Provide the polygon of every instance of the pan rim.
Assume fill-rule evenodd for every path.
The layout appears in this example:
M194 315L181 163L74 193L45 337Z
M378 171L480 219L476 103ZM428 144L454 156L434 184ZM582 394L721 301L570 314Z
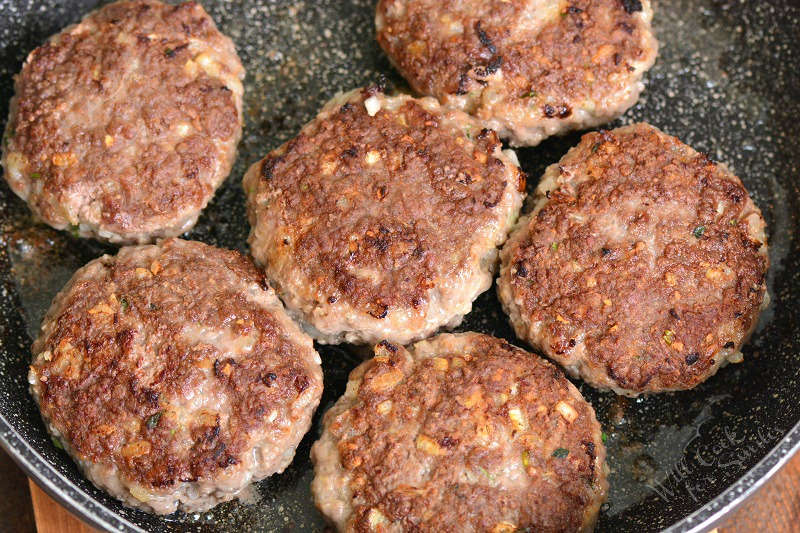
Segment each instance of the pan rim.
M4 414L0 413L0 445L31 480L53 499L87 524L102 531L111 531L145 533L145 531L92 498L88 493L70 481L48 461L9 423ZM93 512L87 505L98 506L98 512Z
M800 422L798 422L765 456L734 483L730 485L720 494L689 515L665 529L662 533L698 533L711 530L765 485L800 449Z
M68 479L38 452L9 422L0 412L0 445L23 471L31 479L51 497L87 524L105 531L146 533L140 528L93 498L85 491ZM692 513L663 530L664 533L697 533L710 530L763 486L800 448L800 422L798 422L758 463L716 497ZM96 506L98 511L93 511L89 506Z

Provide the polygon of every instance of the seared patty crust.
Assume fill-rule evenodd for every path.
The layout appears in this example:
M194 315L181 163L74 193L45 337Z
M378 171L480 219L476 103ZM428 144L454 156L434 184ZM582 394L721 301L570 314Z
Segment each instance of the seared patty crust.
M87 15L80 23L69 27L32 52L15 80L15 93L4 138L2 162L6 179L13 191L26 201L36 216L56 229L68 229L76 236L95 237L117 243L148 242L160 237L174 236L189 230L230 170L241 133L242 67L231 40L221 34L201 5L189 1L173 7L153 0L115 2Z
M441 326L456 326L471 308L472 300L491 286L498 250L518 214L526 180L512 152L501 152L501 143L493 131L481 128L475 120L460 111L442 109L433 98L415 99L405 95L389 97L374 86L335 97L297 136L251 167L244 178L251 229L249 240L252 253L287 306L320 343L374 343L383 339L403 343L428 336Z
M768 262L764 220L739 179L726 168L646 123L604 132L589 133L556 164L549 167L536 191L537 203L531 215L523 217L503 250L498 290L501 301L518 336L597 388L609 388L624 395L694 388L729 361L741 361L740 347L748 339L767 300L765 280Z
M55 299L44 320L39 338L35 341L29 377L32 392L49 430L92 482L128 505L164 515L179 509L189 512L201 511L239 495L250 483L285 469L308 428L322 392L321 363L310 338L293 323L253 262L237 253L199 243L170 239L160 244L122 248L117 256L103 256L80 269Z
M634 104L643 89L642 76L654 63L658 46L651 30L652 9L649 0L505 0L501 1L461 0L442 2L435 0L379 0L376 17L377 39L393 63L416 91L437 97L443 104L467 111L482 120L513 145L532 146L551 135L602 124L618 116Z
M414 531L571 532L591 530L607 493L605 450L593 409L555 366L502 340L477 333L445 334L415 344L407 349L384 341L375 347L375 357L352 371L345 395L325 414L323 434L311 449L316 474L311 489L318 508L341 531Z

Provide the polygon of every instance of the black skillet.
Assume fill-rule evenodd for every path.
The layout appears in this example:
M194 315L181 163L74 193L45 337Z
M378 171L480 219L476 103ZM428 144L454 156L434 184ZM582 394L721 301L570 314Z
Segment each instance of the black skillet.
M800 446L800 290L800 252L800 149L800 2L789 0L657 0L654 25L662 47L641 102L613 125L646 119L720 161L727 161L752 193L768 222L772 268L767 282L773 299L748 347L742 364L729 366L694 391L629 400L576 383L595 408L608 437L611 494L601 516L597 531L701 531L709 528L756 489ZM324 522L311 502L309 448L319 431L319 417L343 391L347 374L358 359L344 348L321 347L326 389L314 426L300 446L291 468L258 484L256 503L226 503L204 514L158 517L126 509L88 483L67 456L50 442L27 389L26 374L31 340L52 297L80 265L114 248L71 237L33 222L25 205L0 183L0 443L48 493L94 526L121 531L321 531ZM234 39L248 72L245 87L245 132L234 171L188 237L246 252L247 225L240 179L247 166L290 137L335 93L374 81L381 73L399 81L373 39L374 0L225 2L208 0L203 3L226 34ZM0 0L0 124L5 118L14 75L31 49L99 4L90 0ZM492 290L481 296L462 327L515 340ZM576 134L518 151L532 190L545 166L558 160L580 137Z

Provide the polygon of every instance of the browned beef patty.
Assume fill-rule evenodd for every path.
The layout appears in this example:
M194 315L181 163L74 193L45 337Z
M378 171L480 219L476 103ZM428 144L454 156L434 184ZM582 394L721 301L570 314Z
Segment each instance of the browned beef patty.
M607 122L632 106L643 89L642 76L654 63L658 46L650 27L652 9L648 0L456 0L445 2L437 0L379 0L376 17L377 39L392 61L417 92L438 97L444 105L453 106L473 114L516 146L535 145L547 136Z
M417 343L407 349L384 341L375 347L375 357L353 370L345 394L325 416L323 434L311 449L316 472L311 489L319 509L341 531L410 531L509 532L513 531L572 532L591 530L607 493L605 450L593 409L557 368L540 358L493 337L475 333L445 334Z
M560 162L548 168L536 192L538 202L532 214L522 219L503 250L498 293L518 335L594 386L627 395L692 388L714 374L723 363L741 361L740 347L747 339L767 301L765 279L768 263L764 220L739 179L726 168L648 124L638 124L607 132L588 133Z
M34 214L56 229L68 229L81 237L96 237L113 242L148 242L158 237L175 236L191 228L219 185L229 173L241 133L242 68L232 42L218 31L213 21L198 3L188 2L173 6L151 0L115 2L87 15L79 24L70 26L31 53L16 80L2 158L6 179L14 192L27 201Z
M371 343L386 339L402 343L426 337L440 327L457 325L478 295L490 287L498 251L519 212L525 182L513 152L503 152L497 136L460 111L442 109L435 100L386 95L374 87L337 96L295 138L252 166L244 178L251 232L249 240L252 253L291 312L304 323L317 340L328 343L342 342Z
M157 513L169 513L177 509L199 511L238 496L252 482L284 469L292 460L296 447L309 427L322 390L320 359L310 340L286 315L280 302L251 261L237 253L194 242L171 239L160 244L122 248L117 256L103 256L80 269L56 298L44 320L40 336L33 345L33 360L29 376L31 390L48 428L93 483L129 505Z

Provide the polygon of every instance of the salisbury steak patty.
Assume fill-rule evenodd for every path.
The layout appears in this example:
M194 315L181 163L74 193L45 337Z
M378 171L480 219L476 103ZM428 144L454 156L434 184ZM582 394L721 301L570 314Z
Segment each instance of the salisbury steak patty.
M548 136L569 130L602 124L622 113L635 103L643 88L642 75L655 61L658 45L651 31L652 9L648 0L505 0L501 1L459 0L444 2L436 0L379 0L376 17L377 39L392 61L417 92L438 97L443 103L472 113L515 145L535 145Z
M740 347L747 339L765 302L765 276L768 265L764 220L738 178L726 168L649 125L639 124L608 132L590 133L558 163L548 168L537 190L538 202L531 216L523 217L503 251L498 293L518 335L563 365L570 372L593 385L627 395L692 388L715 373L722 363L741 361Z
M232 42L217 30L214 23L200 5L190 2L174 6L149 0L113 3L86 16L79 24L67 28L30 54L15 82L16 90L5 135L2 162L9 185L45 223L83 237L93 236L114 242L147 242L157 237L178 235L192 227L201 211L230 170L241 131L242 68Z
M385 339L402 343L428 336L442 325L457 325L476 297L490 287L498 251L519 212L525 181L512 152L503 153L497 136L460 111L442 109L432 97L418 100L405 95L390 97L373 87L337 96L293 139L251 167L244 179L251 227L250 242L252 254L260 262L288 309L299 317L319 341L329 343L345 341L370 343Z
M34 342L29 382L47 426L91 481L128 505L161 514L177 510L200 511L237 496L251 482L284 470L293 458L296 446L308 429L323 388L320 360L309 339L286 315L281 304L253 263L238 253L171 238L158 246L124 247L116 257L104 256L81 268L57 297L44 320L40 337Z
M512 531L571 532L591 530L607 493L605 450L593 409L555 366L502 340L477 333L439 335L405 349L385 341L375 347L375 357L352 371L345 395L325 414L323 434L311 449L316 474L311 488L318 508L341 531L443 531L508 533Z

